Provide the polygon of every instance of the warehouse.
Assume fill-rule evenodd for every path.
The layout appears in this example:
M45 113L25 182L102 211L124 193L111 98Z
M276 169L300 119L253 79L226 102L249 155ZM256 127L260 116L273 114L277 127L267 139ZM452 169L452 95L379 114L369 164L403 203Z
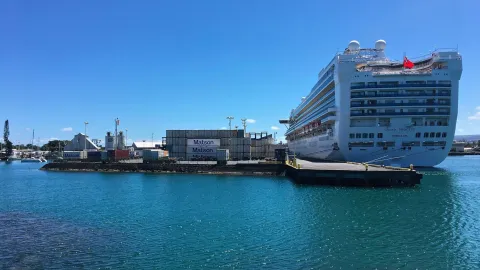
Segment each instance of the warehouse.
M75 135L73 139L65 146L64 151L75 151L90 150L97 151L101 149L91 141L88 136L86 136L82 133L78 133L80 134Z
M244 130L167 130L165 139L166 143L165 148L169 151L169 155L180 160L216 160L218 150L224 149L228 150L230 160L241 160L273 158L276 147L273 143L273 136L266 133L249 133L245 134Z

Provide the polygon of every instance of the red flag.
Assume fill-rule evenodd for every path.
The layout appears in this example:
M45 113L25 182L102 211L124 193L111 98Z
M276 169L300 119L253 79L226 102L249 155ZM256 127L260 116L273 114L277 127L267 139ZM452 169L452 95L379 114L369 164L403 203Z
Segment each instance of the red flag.
M407 59L409 58L405 57L404 58L404 63L403 61L404 68L406 68L410 69L414 67L414 63Z

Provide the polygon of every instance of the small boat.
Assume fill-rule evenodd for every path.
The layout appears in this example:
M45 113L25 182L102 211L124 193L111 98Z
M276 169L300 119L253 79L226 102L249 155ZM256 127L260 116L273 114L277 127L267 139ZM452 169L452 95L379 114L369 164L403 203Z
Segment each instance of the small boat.
M31 163L39 163L46 162L46 161L43 157L37 158L32 157L30 158L25 158L21 160L22 163L26 162Z

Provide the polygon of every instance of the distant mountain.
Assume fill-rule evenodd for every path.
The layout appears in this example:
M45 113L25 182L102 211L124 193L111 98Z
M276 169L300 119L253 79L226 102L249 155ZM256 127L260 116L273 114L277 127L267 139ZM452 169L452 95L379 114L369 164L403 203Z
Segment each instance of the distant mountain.
M455 135L454 138L454 140L459 141L464 141L469 142L474 141L476 142L480 140L480 135Z

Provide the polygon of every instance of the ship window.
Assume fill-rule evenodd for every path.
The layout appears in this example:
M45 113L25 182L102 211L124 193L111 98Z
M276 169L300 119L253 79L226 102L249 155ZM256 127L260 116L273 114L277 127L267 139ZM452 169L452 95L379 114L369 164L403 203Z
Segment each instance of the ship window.
M436 136L438 139L441 135L441 133L439 132L438 133L437 131Z
M361 133L356 133L356 138L361 138Z
M383 133L378 133L377 136L377 138L383 138Z
M374 138L374 133L369 133L369 138Z
M355 134L354 133L350 133L349 136L351 139L355 138Z
M430 133L430 138L434 138L435 137L435 133L433 132Z
M419 132L416 133L416 138L420 138L421 137L421 133Z
M368 134L367 133L363 133L362 136L362 138L368 138Z
M426 132L424 134L424 138L428 138L429 137L428 134L430 133Z
M447 135L447 133L445 132L444 133L443 131L442 136L444 139Z

